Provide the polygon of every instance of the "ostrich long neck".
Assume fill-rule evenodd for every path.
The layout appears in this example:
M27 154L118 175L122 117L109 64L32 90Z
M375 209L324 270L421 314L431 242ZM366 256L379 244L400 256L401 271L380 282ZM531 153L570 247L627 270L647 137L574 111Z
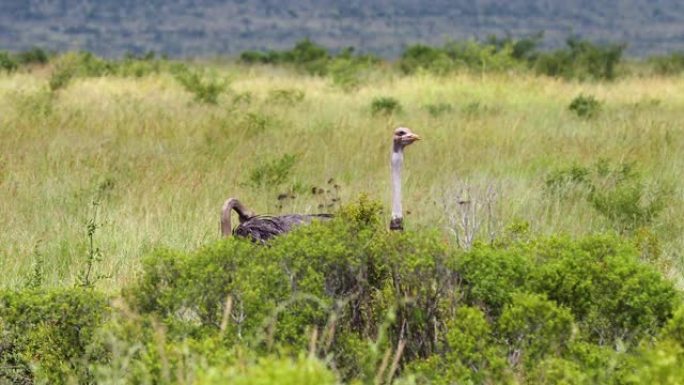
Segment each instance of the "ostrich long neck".
M231 220L231 213L233 209L238 213L240 222L241 223L250 218L254 216L254 214L235 198L229 198L224 204L222 209L221 218L221 231L222 235L226 237L231 235L232 231Z
M401 200L402 200L401 185L401 171L403 163L403 147L395 143L391 156L391 168L392 190L392 213L390 225L390 230L403 230L403 214Z

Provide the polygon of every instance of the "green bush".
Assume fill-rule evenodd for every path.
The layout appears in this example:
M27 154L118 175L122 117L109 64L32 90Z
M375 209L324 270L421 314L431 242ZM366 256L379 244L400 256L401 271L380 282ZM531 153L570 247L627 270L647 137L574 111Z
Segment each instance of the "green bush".
M217 104L219 96L227 90L228 84L227 79L219 77L213 74L208 74L202 71L189 69L186 67L180 67L175 71L174 76L178 82L182 85L185 90L193 94L195 101L208 104Z
M155 383L159 384L232 382L388 383L399 373L402 383L583 383L618 384L665 380L681 373L675 363L681 359L683 309L674 285L652 267L642 262L633 240L611 236L538 238L509 236L488 244L476 244L467 252L445 243L438 233L427 231L388 232L380 204L362 197L354 204L341 208L333 220L302 226L261 246L240 238L224 239L192 252L159 249L145 258L139 279L125 288L122 297L109 300L91 289L33 290L0 293L0 382L25 383ZM518 225L515 235L527 230Z
M368 76L369 71L381 61L377 58L369 55L362 55L358 56L352 55L353 49L348 48L331 60L328 66L328 71L334 85L345 91L351 91L357 89Z
M233 365L225 367L213 367L199 374L197 379L194 383L200 385L220 385L228 383L238 385L268 384L295 385L335 385L339 383L334 373L328 369L323 361L310 357L300 356L293 360L274 357L266 357L259 359L256 363L245 365Z
M600 113L601 109L602 103L590 95L588 96L581 94L574 98L571 103L568 107L569 110L575 113L578 117L583 118L594 118Z
M49 85L52 92L66 87L74 77L99 77L115 73L115 68L113 64L97 57L90 53L68 53L57 58L54 68L49 81Z
M402 108L400 102L396 98L383 96L374 98L371 103L371 111L373 115L389 115L401 112Z
M633 343L648 335L654 335L672 315L677 293L671 283L663 279L655 268L640 262L638 251L631 245L611 236L589 237L577 243L564 239L549 240L536 246L536 259L538 267L529 279L529 285L534 292L545 294L550 299L570 310L586 338L595 343L602 345L616 342Z
M93 338L95 331L105 320L109 310L104 296L91 290L75 289L60 289L56 290L27 290L19 292L8 291L0 292L0 319L2 323L2 332L0 346L0 379L7 379L14 383L27 383L42 382L59 384L68 382L72 379L81 382L88 382L91 377L88 366L82 363L92 360L106 359L106 357L90 357L87 349Z
M653 56L648 59L649 64L653 67L655 73L667 76L672 75L676 75L680 74L684 72L684 52L673 52L673 53L666 55Z
M622 60L622 56L625 46L618 44L610 44L600 45L575 37L566 39L567 48L562 49L551 52L539 54L534 64L536 72L544 75L569 79L592 80L612 80L616 78L618 67Z
M574 362L566 359L550 357L539 362L529 375L526 382L529 384L534 384L547 385L551 384L566 385L575 385L588 384L592 383L587 380L587 376L582 367Z
M248 180L247 184L255 188L262 188L260 187L272 188L276 187L287 181L297 161L297 156L290 154L285 154L281 157L264 161L257 165L249 171Z
M558 306L543 295L523 293L518 293L513 295L510 303L505 306L502 313L497 322L497 328L504 342L508 347L510 364L526 363L529 367L533 367L543 358L549 355L554 356L560 356L566 348L573 334L573 316L569 310Z
M506 304L510 302L513 294L517 291L524 290L526 282L533 267L529 253L522 253L515 250L503 250L489 247L479 246L454 261L454 270L458 271L463 281L464 300L468 303L483 307L489 314L498 315Z
M601 159L592 168L575 164L554 171L547 176L545 183L546 191L554 195L567 198L569 193L577 192L598 212L612 223L616 230L623 232L632 232L638 229L652 224L665 208L672 191L670 185L653 182L648 184L630 163L611 165L607 160Z
M5 72L10 73L14 71L18 68L18 63L11 57L9 53L5 52L0 52L0 70L7 71Z
M43 49L36 47L31 48L31 49L17 53L16 58L17 62L22 65L38 64L40 65L47 64L49 60L49 54Z
M482 311L473 307L463 306L458 308L454 316L446 325L445 348L445 353L413 362L408 366L407 371L434 384L471 383L505 383L511 376L506 360L506 353L504 347L496 344L496 340L491 326Z

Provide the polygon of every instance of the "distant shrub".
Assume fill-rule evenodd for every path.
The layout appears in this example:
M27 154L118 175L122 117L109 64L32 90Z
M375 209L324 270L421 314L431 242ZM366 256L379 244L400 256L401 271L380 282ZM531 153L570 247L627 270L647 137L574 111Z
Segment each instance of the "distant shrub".
M369 55L359 56L351 56L352 49L348 49L339 55L330 62L328 69L333 84L345 91L350 91L359 88L370 69L378 63L379 59Z
M269 95L268 100L275 103L280 104L291 106L299 103L304 100L305 92L301 90L297 89L276 89L269 91Z
M297 156L290 154L284 154L282 157L262 162L253 168L249 173L249 185L256 188L263 187L271 188L276 187L285 182L290 175L293 168L297 160Z
M18 67L18 63L11 57L9 53L5 52L0 52L0 70L6 71L8 73L15 71Z
M653 67L655 73L662 75L676 75L680 74L684 72L684 52L673 52L673 53L666 55L653 56L648 59L648 63Z
M228 84L227 80L212 74L208 74L199 70L194 70L182 67L173 74L176 79L183 87L187 91L193 94L195 101L207 104L217 104L219 96L227 90Z
M425 106L425 108L429 113L431 116L436 117L440 116L444 114L452 112L454 109L452 105L448 103L436 103L434 104L429 104Z
M601 109L602 103L590 95L586 96L582 94L574 98L568 107L569 110L575 113L578 117L583 118L594 118L600 113Z
M616 44L599 45L576 37L572 37L566 40L567 48L562 49L547 53L540 53L534 63L534 67L537 73L549 76L569 79L592 80L613 80L617 75L617 69L622 60L622 56L625 46Z
M441 47L435 47L418 44L410 46L402 53L399 63L400 70L407 74L415 73L418 69L442 75L461 69L480 72L495 72L515 70L524 68L537 57L537 48L542 37L541 33L532 36L515 39L511 37L499 38L495 36L490 36L484 41L452 41L445 44Z
M305 39L296 43L291 50L262 52L256 51L245 51L240 56L240 61L248 65L257 64L286 65L308 74L321 76L330 75L334 84L346 90L350 90L358 86L362 72L381 61L377 57L370 55L360 55L354 54L353 46L344 49L336 55L330 53L327 48L317 44L309 39Z
M55 65L49 81L49 85L52 92L66 87L74 77L99 77L114 73L115 70L114 65L89 53L68 53L57 58Z
M538 48L544 37L544 32L539 32L521 37L516 39L509 35L501 37L494 35L487 36L486 43L495 47L500 51L510 46L510 54L514 59L529 62L534 62L539 54Z
M371 111L373 115L389 115L401 112L402 108L400 103L397 99L392 97L383 96L374 98L371 103Z
M49 55L46 51L38 47L34 47L28 50L19 52L16 55L16 59L18 63L22 65L37 64L47 64L49 60Z
M240 56L240 60L246 64L287 64L292 65L296 68L313 75L325 75L327 72L327 67L330 56L327 49L315 43L309 39L305 39L296 43L294 47L290 50L282 51L269 51L265 53L256 51L249 51L243 52Z
M582 166L578 164L573 164L570 166L555 170L548 175L545 180L545 186L547 191L555 193L563 193L570 186L581 186L591 183L590 176L591 170L587 167Z
M611 221L617 230L622 232L631 231L651 224L664 210L667 202L672 193L672 188L668 184L647 183L640 174L636 172L632 164L627 163L612 165L606 160L602 159L592 168L575 164L569 167L559 169L551 173L545 181L546 188L548 192L565 196L571 192L579 192L595 210Z
M437 74L445 74L453 69L453 63L446 53L442 49L434 47L419 44L408 47L402 54L399 63L400 69L406 74L411 74L420 69L424 69Z

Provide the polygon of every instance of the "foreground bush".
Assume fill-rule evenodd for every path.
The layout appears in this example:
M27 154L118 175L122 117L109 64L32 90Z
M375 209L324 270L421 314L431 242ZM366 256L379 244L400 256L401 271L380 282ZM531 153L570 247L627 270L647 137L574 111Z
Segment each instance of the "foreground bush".
M682 310L673 315L679 302L675 288L651 267L641 262L632 244L614 236L598 236L577 240L560 237L545 239L498 240L489 245L477 244L468 252L451 247L430 231L398 233L387 231L377 204L363 200L342 210L334 221L304 226L263 246L241 239L223 240L191 253L160 249L146 258L141 278L109 306L101 295L80 289L46 292L3 293L1 300L3 365L2 376L13 381L66 383L70 379L85 383L230 383L289 383L386 382L399 377L406 383L623 383L631 379L656 379L678 372L670 364L658 370L657 357L663 354L676 358L681 355ZM650 345L655 338L664 342Z
M89 357L88 348L98 327L102 324L108 313L108 306L104 296L91 290L77 289L59 289L57 290L31 290L20 292L5 291L0 293L0 326L2 333L0 337L0 380L6 380L12 383L29 384L38 381L49 383L64 383L71 379L82 383L90 380L90 372L84 362L102 357Z

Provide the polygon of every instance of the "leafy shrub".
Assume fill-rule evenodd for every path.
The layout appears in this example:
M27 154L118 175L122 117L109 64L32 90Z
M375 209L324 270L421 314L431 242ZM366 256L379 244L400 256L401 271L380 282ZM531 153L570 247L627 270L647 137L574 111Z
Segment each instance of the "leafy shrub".
M672 316L676 293L671 283L664 280L656 269L639 261L638 251L631 245L621 242L614 237L592 237L576 243L560 239L543 243L537 246L537 262L539 266L528 281L534 292L546 294L549 299L570 310L590 341L600 344L610 344L618 340L628 343L634 342L646 335L653 335Z
M47 64L49 60L49 56L47 52L43 49L36 47L31 48L31 49L17 53L16 58L17 62L22 65L37 64Z
M114 66L110 63L97 57L90 53L69 53L60 56L57 60L49 81L49 85L52 92L66 87L74 77L96 77L103 76L114 73Z
M567 48L562 49L547 53L541 53L533 65L537 73L549 76L569 79L592 80L613 80L617 75L617 69L622 60L622 56L625 46L617 44L600 45L575 37L571 37L566 40Z
M433 104L429 104L425 106L426 110L428 111L431 116L436 117L440 116L444 114L449 113L453 111L453 107L451 104L447 103L437 103Z
M662 75L674 75L681 74L684 70L684 52L674 52L667 55L662 55L650 57L648 61L653 68L655 73Z
M291 154L284 154L282 157L262 162L251 170L250 170L248 178L249 180L248 184L254 188L265 187L270 188L278 186L285 182L290 175L292 170L296 163L297 157Z
M198 70L193 70L183 67L176 71L174 75L176 79L183 87L187 91L193 94L195 101L208 104L217 104L219 96L226 91L228 84L227 80L210 74L208 75Z
M574 362L566 359L550 357L539 362L535 368L531 372L527 379L527 383L532 384L553 384L574 385L587 384L592 383L587 380L587 376L582 367Z
M533 55L532 53L539 43L530 38L524 38L520 40L515 40L510 37L500 39L495 36L490 36L485 42L471 41L454 41L446 43L443 47L433 47L422 45L409 46L402 54L399 64L400 69L407 74L415 73L418 69L442 75L461 69L471 70L480 72L497 71L504 71L523 68Z
M582 94L573 99L568 109L576 114L579 118L591 118L596 117L599 113L601 109L601 103L592 96L586 96Z
M6 378L15 383L31 383L35 382L66 383L70 378L85 382L89 380L91 375L87 366L82 364L85 359L103 359L107 357L88 357L88 347L96 330L107 316L108 308L104 296L89 290L75 289L45 290L27 290L19 292L5 291L0 293L0 319L2 323L2 334L0 342L0 378Z
M329 370L323 361L310 357L300 356L294 360L272 357L266 357L259 359L256 363L247 365L233 365L225 367L214 367L199 375L196 383L201 385L224 384L228 383L237 385L270 384L276 383L284 385L335 385L339 383L334 373Z
M299 103L303 100L305 96L305 92L301 90L295 89L277 89L269 91L269 100L275 103L280 104L291 106Z
M514 250L509 251L483 247L475 247L473 250L461 256L455 263L454 269L460 273L464 286L464 300L468 303L480 306L493 315L499 315L504 306L511 301L512 295L517 291L524 290L526 280L532 268L531 262L525 253L519 253Z
M438 74L444 74L452 70L452 61L444 51L438 48L419 44L408 47L402 54L399 63L399 68L406 74L411 74L420 69L426 70Z
M264 53L256 51L251 51L243 52L240 57L241 61L247 64L289 64L303 71L313 75L325 75L327 72L327 66L330 56L327 49L315 43L308 39L304 39L296 43L294 47L290 50L284 51L271 51Z
M410 364L407 369L408 372L428 380L434 384L505 382L511 375L506 361L504 348L496 344L492 327L481 310L473 307L463 306L456 311L454 318L447 323L446 342L446 352L442 355L436 355L424 360L418 360Z
M544 357L548 355L559 356L566 347L573 334L573 317L569 310L558 306L541 295L524 293L513 294L510 304L506 305L498 321L497 325L499 332L509 349L509 361L513 364L525 362L532 367Z
M611 165L607 160L603 159L597 162L593 168L582 166L575 164L566 168L559 169L551 173L546 179L545 184L547 191L556 194L565 195L571 191L578 191L583 194L588 203L602 215L611 221L617 230L623 232L632 231L651 224L665 208L668 198L671 194L671 189L668 185L652 184L647 184L630 163Z
M681 302L673 285L640 260L632 241L612 236L587 237L583 239L512 237L486 244L475 244L468 253L445 243L438 234L425 230L400 233L387 231L380 204L361 197L356 203L342 208L333 220L300 227L261 246L242 239L224 239L193 252L158 250L144 258L141 276L124 290L123 298L110 301L90 289L0 292L0 381L67 383L180 383L255 382L389 383L401 371L403 383L596 383L619 384L661 380L680 373L682 317ZM515 234L524 234L526 226L516 226Z
M585 184L591 183L590 176L591 171L589 168L576 164L572 164L571 166L555 170L548 175L545 180L545 186L548 191L554 193L563 193L570 186L584 185Z
M374 98L371 103L371 111L374 116L380 114L385 115L389 115L401 112L402 108L400 103L396 98L383 96Z
M8 73L15 71L18 67L18 65L16 61L11 57L9 53L5 52L0 52L0 70L4 70Z
M338 56L331 60L328 66L328 71L334 85L345 91L350 91L356 89L362 84L371 68L379 63L379 59L373 56L367 55L353 55L353 48L349 48L343 51Z

